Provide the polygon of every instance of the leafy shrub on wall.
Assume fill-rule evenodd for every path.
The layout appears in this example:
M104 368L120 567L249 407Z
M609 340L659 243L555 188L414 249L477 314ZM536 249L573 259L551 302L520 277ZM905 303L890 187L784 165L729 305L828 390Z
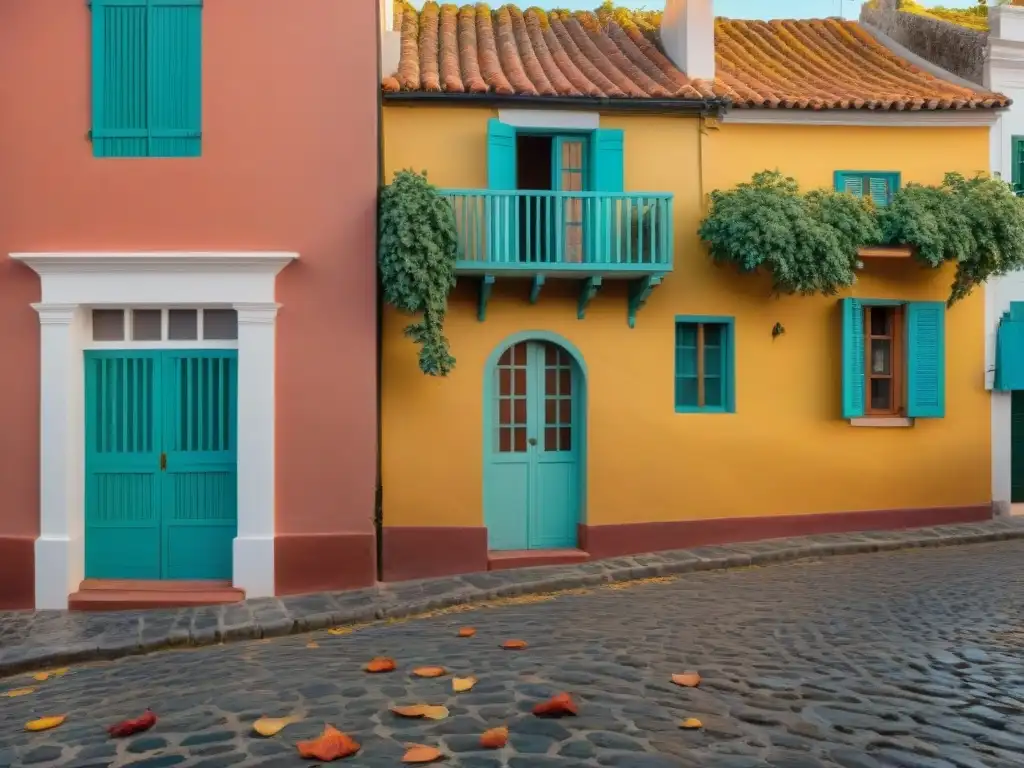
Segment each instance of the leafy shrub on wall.
M427 180L426 174L406 170L398 172L381 193L379 231L379 263L384 299L402 312L421 315L419 320L406 327L405 334L420 346L419 365L424 374L445 377L453 368L456 360L449 354L449 343L443 332L448 296L455 283L455 264L457 252L457 239L454 212L449 204Z

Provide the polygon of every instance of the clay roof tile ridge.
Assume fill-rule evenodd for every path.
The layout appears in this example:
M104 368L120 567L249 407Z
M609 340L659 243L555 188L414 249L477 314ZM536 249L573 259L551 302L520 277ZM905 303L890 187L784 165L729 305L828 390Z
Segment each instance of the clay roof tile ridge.
M510 6L510 13L513 32L519 55L528 77L540 94L546 96L556 96L558 92L548 77L540 61L539 53L547 54L546 46L539 52L535 48L526 26L524 15L516 6Z
M491 11L485 3L479 3L476 7L475 11L479 60L482 74L489 87L499 94L504 95L514 95L515 91L502 69L493 27Z
M458 18L458 44L459 60L464 86L472 93L480 94L488 92L488 86L481 73L478 50L475 6L466 5L459 9Z
M403 90L417 90L421 87L418 43L419 29L418 16L412 8L406 8L403 13L402 28L400 39L400 56L396 78Z
M438 4L435 0L428 0L424 3L420 16L419 42L420 72L421 85L424 90L430 92L441 92L438 55L439 51L439 32L440 10Z
M495 37L499 59L506 76L517 95L538 96L538 90L527 74L522 61L513 29L510 6L505 4L492 14L495 31Z
M452 4L445 4L441 8L439 43L439 58L441 83L444 91L461 93L466 91L460 72L459 54L458 17L458 7Z
M576 44L582 55L625 95L633 97L642 97L647 95L645 91L616 66L591 38L581 23L577 15L573 14L563 20L564 28Z
M625 97L625 92L612 81L591 61L581 51L571 36L557 13L552 12L549 16L550 27L569 60L585 78L596 86L598 92L593 95L612 97Z
M534 51L544 72L556 93L562 96L581 96L582 92L567 76L559 67L556 58L556 54L548 44L544 31L547 21L540 16L543 12L531 8L525 13L524 20L526 31ZM578 77L582 80L583 76L577 73Z

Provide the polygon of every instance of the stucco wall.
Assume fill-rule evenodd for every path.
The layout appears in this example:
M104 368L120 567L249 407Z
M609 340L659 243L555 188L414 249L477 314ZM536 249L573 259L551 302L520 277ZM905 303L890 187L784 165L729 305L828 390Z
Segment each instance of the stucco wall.
M989 502L988 400L983 385L983 298L980 291L947 312L947 416L902 429L855 428L840 418L840 316L835 298L769 298L769 282L712 265L696 235L704 193L749 179L751 173L775 166L809 186L830 185L834 169L894 169L907 181L939 182L946 170L972 172L988 167L988 129L724 126L700 136L695 119L602 115L601 126L625 129L625 189L675 192L675 271L653 294L631 331L626 324L626 286L607 282L580 321L576 318L576 287L548 280L536 305L528 304L528 282L498 280L483 323L476 320L476 289L466 280L453 294L446 329L458 367L448 379L427 378L418 371L415 345L401 335L408 319L388 309L385 320L383 414L384 526L482 526L483 364L496 345L515 332L540 328L561 335L582 351L588 370L587 524L602 524L982 504ZM387 107L383 118L386 175L403 168L428 169L430 180L442 187L486 187L486 119L495 114L487 109ZM679 314L735 316L737 351L736 414L676 414L673 409L674 317ZM851 294L858 297L941 300L947 298L952 272L893 262L869 264ZM771 330L776 321L786 326L785 335L773 341Z

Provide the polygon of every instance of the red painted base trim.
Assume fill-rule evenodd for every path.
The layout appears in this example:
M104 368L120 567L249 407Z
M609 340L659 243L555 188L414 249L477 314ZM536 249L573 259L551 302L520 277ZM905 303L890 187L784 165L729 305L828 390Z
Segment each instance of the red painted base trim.
M245 591L231 587L231 581L117 580L85 579L78 591L69 596L69 611L109 611L204 606L239 602L245 599Z
M277 534L275 538L275 590L278 595L347 590L372 586L376 583L376 545L374 533L338 533L334 534Z
M819 534L900 529L984 521L992 518L991 504L974 506L862 511L855 512L744 518L724 518L701 520L590 526L579 525L580 548L587 551L592 558L606 558L648 552L690 548L710 545Z
M35 578L34 555L34 537L0 536L0 610L33 609L35 605L34 586Z
M383 581L396 581L447 576L488 570L487 531L485 527L427 527L400 526L383 528Z
M491 551L488 556L488 570L501 570L528 567L571 564L585 562L590 559L589 553L578 549L550 549L543 550Z

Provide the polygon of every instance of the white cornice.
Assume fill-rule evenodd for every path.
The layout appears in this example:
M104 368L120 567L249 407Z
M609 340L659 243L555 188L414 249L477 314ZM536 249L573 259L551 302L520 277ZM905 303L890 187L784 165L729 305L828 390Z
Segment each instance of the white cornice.
M157 252L33 252L11 253L10 257L25 264L41 275L92 273L102 272L117 273L135 272L188 273L241 273L275 275L300 255L294 252L254 251L188 252L161 251Z
M1001 110L991 109L938 110L931 111L846 109L820 110L806 110L787 108L768 109L734 109L727 111L721 121L726 124L797 125L894 127L952 127L991 126L998 118Z

